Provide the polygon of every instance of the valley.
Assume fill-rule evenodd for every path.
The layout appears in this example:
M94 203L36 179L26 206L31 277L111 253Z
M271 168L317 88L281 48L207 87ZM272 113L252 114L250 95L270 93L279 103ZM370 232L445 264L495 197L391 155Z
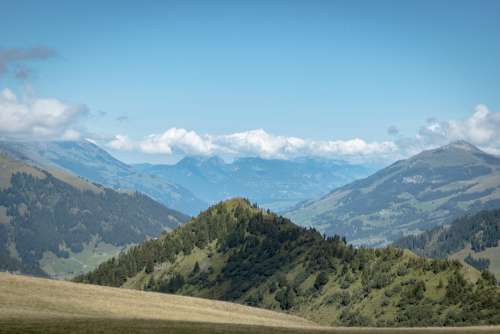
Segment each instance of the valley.
M148 173L166 180L173 180L199 196L208 203L214 203L233 197L243 197L247 198L263 207L276 211L283 210L305 200L318 197L333 189L370 174L375 169L372 167L353 164L338 160L314 158L307 158L286 160L282 159L239 158L229 163L218 157L186 157L173 165L140 164L133 166L144 173Z

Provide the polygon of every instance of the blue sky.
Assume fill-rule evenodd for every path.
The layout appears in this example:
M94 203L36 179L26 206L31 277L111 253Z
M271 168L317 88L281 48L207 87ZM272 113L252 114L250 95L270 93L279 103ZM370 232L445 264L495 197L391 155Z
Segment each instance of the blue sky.
M125 1L88 1L79 3L67 1L2 1L0 13L0 47L4 49L26 49L42 46L54 51L54 55L45 59L11 60L0 78L0 90L8 89L19 98L28 92L32 98L51 98L68 105L85 105L85 117L73 126L78 133L102 141L103 145L129 160L206 152L273 157L286 156L296 148L289 138L300 138L310 143L299 150L301 154L320 154L312 148L330 141L348 141L358 137L367 143L394 142L396 146L390 149L399 153L407 142L434 123L441 129L437 140L433 133L410 147L416 149L454 139L465 139L493 150L498 149L500 140L496 135L477 136L477 131L493 131L497 129L470 128L470 120L478 106L486 108L488 116L482 120L485 124L498 121L500 108L500 1L477 1ZM35 74L24 80L17 80L13 74L19 64L28 67ZM157 147L166 139L168 148L145 149L144 137L155 135ZM125 145L106 146L117 135L127 138ZM254 150L252 145L279 138L267 148ZM201 143L192 150L189 139L198 140L191 131L209 144ZM173 128L187 131L171 133L162 139L160 135ZM399 135L391 135L386 131L391 125L398 130ZM231 140L244 140L236 145L226 143ZM347 151L333 149L331 155ZM453 130L453 122L462 122ZM279 146L279 155L272 150ZM246 132L259 129L263 132Z

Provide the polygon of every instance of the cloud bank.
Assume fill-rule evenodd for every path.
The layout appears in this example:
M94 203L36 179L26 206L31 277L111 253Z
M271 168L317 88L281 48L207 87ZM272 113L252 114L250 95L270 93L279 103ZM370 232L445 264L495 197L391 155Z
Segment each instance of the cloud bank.
M54 98L44 98L18 97L10 89L5 89L0 92L0 137L11 138L24 138L37 140L52 139L77 140L85 138L116 151L129 151L160 155L219 155L229 157L256 156L264 158L287 159L306 156L314 157L337 158L354 161L391 161L411 156L423 150L437 147L456 140L465 140L493 154L500 154L500 112L492 112L484 105L476 106L470 116L463 119L453 120L428 119L413 136L404 136L394 124L387 129L388 140L371 142L359 137L346 140L316 140L292 136L285 136L273 134L260 129L217 135L200 133L187 129L172 127L162 133L152 134L137 140L123 133L111 136L89 132L80 126L82 119L90 114L85 106L66 103Z
M442 121L435 119L428 120L426 124L422 125L415 136L402 136L396 126L389 127L388 134L395 138L391 140L369 142L361 138L355 138L347 140L313 140L299 137L283 136L271 134L262 129L258 129L242 132L220 135L200 134L194 131L173 127L160 134L152 134L139 140L135 140L124 134L117 135L110 141L106 143L107 147L117 150L139 151L145 153L154 154L250 156L284 159L307 156L369 160L391 160L408 157L423 150L440 146L456 140L465 140L492 153L500 152L500 112L491 112L485 105L478 105L470 116L464 119Z
M272 135L261 129L222 135L201 135L195 132L180 128L171 128L161 134L153 134L146 137L141 140L135 141L124 135L118 135L106 145L111 148L117 150L138 150L144 153L156 154L207 155L250 156L258 156L266 158L275 158L284 159L302 156L348 156L387 155L394 153L398 149L393 142L368 142L358 138L347 140L321 141L309 140L301 138Z

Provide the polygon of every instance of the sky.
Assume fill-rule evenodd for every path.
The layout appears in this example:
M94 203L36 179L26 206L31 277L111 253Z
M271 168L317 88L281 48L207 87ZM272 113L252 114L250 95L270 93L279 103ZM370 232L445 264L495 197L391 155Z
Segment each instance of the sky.
M266 158L292 158L298 156L319 156L351 160L396 159L458 139L467 140L493 153L500 153L500 0L469 1L139 1L87 1L78 3L67 1L0 1L0 94L0 136L7 138L92 140L127 162L162 162L188 155L258 156Z

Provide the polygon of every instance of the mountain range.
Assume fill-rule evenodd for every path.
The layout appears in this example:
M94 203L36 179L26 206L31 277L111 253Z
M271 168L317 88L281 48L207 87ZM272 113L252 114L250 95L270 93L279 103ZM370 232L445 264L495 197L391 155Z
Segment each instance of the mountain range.
M241 158L228 163L216 156L211 157L189 156L172 165L158 164L143 164L129 165L115 158L103 149L87 140L73 141L47 141L37 142L0 140L0 152L19 160L44 167L55 167L111 188L116 189L140 191L170 208L192 215L197 214L211 203L237 196L244 196L258 203L262 206L278 210L284 209L304 200L318 197L337 187L369 174L373 171L372 167L352 164L336 160L307 158L291 160L283 160L255 158Z
M128 247L160 234L161 231L169 230L186 221L188 216L167 208L141 193L117 191L92 183L66 172L52 168L47 170L0 154L0 270L61 278L69 277L87 271Z
M486 153L465 141L458 141L439 148L422 152L408 159L399 161L383 169L368 177L338 188L319 199L304 202L286 211L285 215L297 223L306 226L312 226L322 232L330 235L337 234L345 236L350 242L359 245L381 246L397 240L406 235L419 233L449 223L457 217L484 209L500 207L500 158Z
M263 207L275 210L282 210L304 200L318 197L333 189L359 178L369 175L373 170L367 166L355 165L343 161L314 158L304 158L292 160L285 160L254 158L240 158L228 163L218 157L187 157L172 165L160 165L142 164L133 166L142 172L158 176L166 180L172 180L194 193L208 203L213 203L226 199L239 196L247 198Z
M354 248L339 236L325 237L315 230L297 226L290 221L267 210L262 210L243 199L234 199L215 205L173 231L164 233L156 240L149 240L102 264L92 272L78 277L74 281L103 285L201 297L236 302L291 313L324 325L369 326L453 326L500 323L500 291L493 276L487 272L480 273L469 267L464 267L457 261L423 259L410 252L391 247L378 249Z
M196 214L206 207L207 203L201 200L185 188L171 181L138 171L133 167L118 160L96 145L86 140L79 141L39 141L35 142L23 141L0 141L0 151L16 159L25 161L29 163L44 167L54 167L65 170L73 174L114 189L138 191L144 193L168 207L191 215Z

